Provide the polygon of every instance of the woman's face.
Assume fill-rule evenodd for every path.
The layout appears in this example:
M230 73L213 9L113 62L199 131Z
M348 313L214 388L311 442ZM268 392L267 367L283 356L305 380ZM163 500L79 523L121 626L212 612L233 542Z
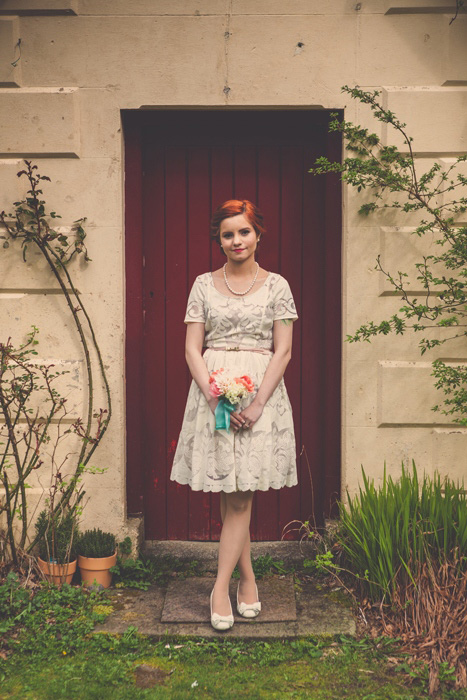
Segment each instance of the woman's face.
M229 218L223 219L220 226L220 242L227 257L233 261L243 261L253 255L257 246L257 235L253 226L243 214L239 214Z

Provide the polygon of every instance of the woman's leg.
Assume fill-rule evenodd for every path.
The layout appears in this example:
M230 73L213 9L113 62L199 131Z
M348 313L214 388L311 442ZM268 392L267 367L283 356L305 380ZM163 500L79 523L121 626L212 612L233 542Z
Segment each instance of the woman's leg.
M238 598L239 596L239 602L251 603L256 602L256 584L255 577L251 561L251 552L250 529L248 529L248 535L243 549L238 562L240 577ZM220 509L222 522L224 521L226 505L225 497L227 493L220 491Z
M230 615L230 607L228 596L230 579L234 568L242 553L249 535L252 501L254 495L252 491L225 493L225 508L223 524L219 545L218 562L218 569L212 601L212 611L222 615Z

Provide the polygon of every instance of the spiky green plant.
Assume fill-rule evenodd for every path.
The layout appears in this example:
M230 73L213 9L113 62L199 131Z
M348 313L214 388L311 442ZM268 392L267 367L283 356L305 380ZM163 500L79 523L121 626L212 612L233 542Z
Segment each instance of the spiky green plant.
M92 530L85 530L79 537L77 543L77 550L78 554L86 557L99 558L112 556L115 552L116 548L116 541L115 537L112 533L104 532L101 529L95 528Z
M414 459L412 462L412 473L403 466L400 478L395 481L391 476L387 476L385 462L382 483L377 489L362 467L363 483L354 499L348 496L348 504L339 503L340 521L337 536L348 569L356 575L374 600L385 600L400 584L415 583L420 567L425 563L435 562L441 565L455 555L461 570L467 569L467 501L464 486L436 472L432 478L425 474L423 480L419 480Z

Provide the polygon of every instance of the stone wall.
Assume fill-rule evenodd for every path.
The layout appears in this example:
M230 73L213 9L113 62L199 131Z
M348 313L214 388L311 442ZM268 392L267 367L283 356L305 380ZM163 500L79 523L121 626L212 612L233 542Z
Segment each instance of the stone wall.
M466 109L467 105L467 16L462 14L450 25L455 3L442 0L378 0L358 2L346 0L2 0L0 10L0 209L11 210L11 204L25 195L25 179L15 177L25 158L31 158L52 181L43 185L47 208L57 211L65 228L85 215L91 265L74 265L75 279L96 325L114 400L114 415L108 432L94 463L108 468L107 474L85 478L90 499L83 517L84 525L101 526L120 534L135 533L136 524L126 519L125 476L124 350L124 162L120 110L163 107L344 108L346 119L377 128L368 111L339 89L345 84L381 89L385 105L406 121L422 171L434 158L445 164L467 149ZM342 419L342 493L358 488L361 464L379 480L385 459L390 473L399 474L401 460L414 460L430 474L436 467L456 478L466 470L465 432L428 408L440 400L430 377L430 362L437 357L466 360L465 343L457 342L420 358L418 336L379 337L370 344L343 344ZM394 271L417 260L421 243L410 236L411 219L393 214L362 219L357 213L361 201L353 190L343 190L343 339L365 321L386 319L401 306L374 267L377 254L382 251L382 265ZM64 303L48 273L32 256L24 265L17 250L11 248L1 253L0 320L3 341L9 334L19 343L34 322L39 327L42 358L69 363L78 384L83 371L79 342ZM43 493L39 483L31 483L37 500ZM86 396L75 395L77 414ZM384 141L393 136L380 129Z

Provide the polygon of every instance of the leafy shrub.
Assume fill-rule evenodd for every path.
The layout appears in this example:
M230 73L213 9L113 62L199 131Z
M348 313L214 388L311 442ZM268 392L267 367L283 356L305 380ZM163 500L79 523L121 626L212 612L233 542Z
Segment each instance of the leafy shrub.
M76 544L78 554L86 557L99 558L112 556L115 552L116 548L116 538L112 533L104 532L101 529L95 528L92 530L85 530L79 537Z
M45 561L54 560L59 564L64 564L77 558L76 548L76 541L78 534L75 515L72 511L68 510L64 513L62 512L53 514L44 509L39 515L35 524L36 532L39 538L39 557Z
M455 558L460 571L466 569L466 557L462 556L466 549L467 541L467 501L463 485L456 484L446 476L443 480L437 472L432 478L426 475L420 484L415 464L412 459L413 470L411 475L402 465L402 474L398 482L387 476L385 464L382 485L377 489L362 469L364 486L353 499L348 496L348 506L340 505L340 525L337 531L337 538L342 550L347 567L358 577L373 599L380 600L393 593L398 585L413 583L423 564L435 563L441 565Z

